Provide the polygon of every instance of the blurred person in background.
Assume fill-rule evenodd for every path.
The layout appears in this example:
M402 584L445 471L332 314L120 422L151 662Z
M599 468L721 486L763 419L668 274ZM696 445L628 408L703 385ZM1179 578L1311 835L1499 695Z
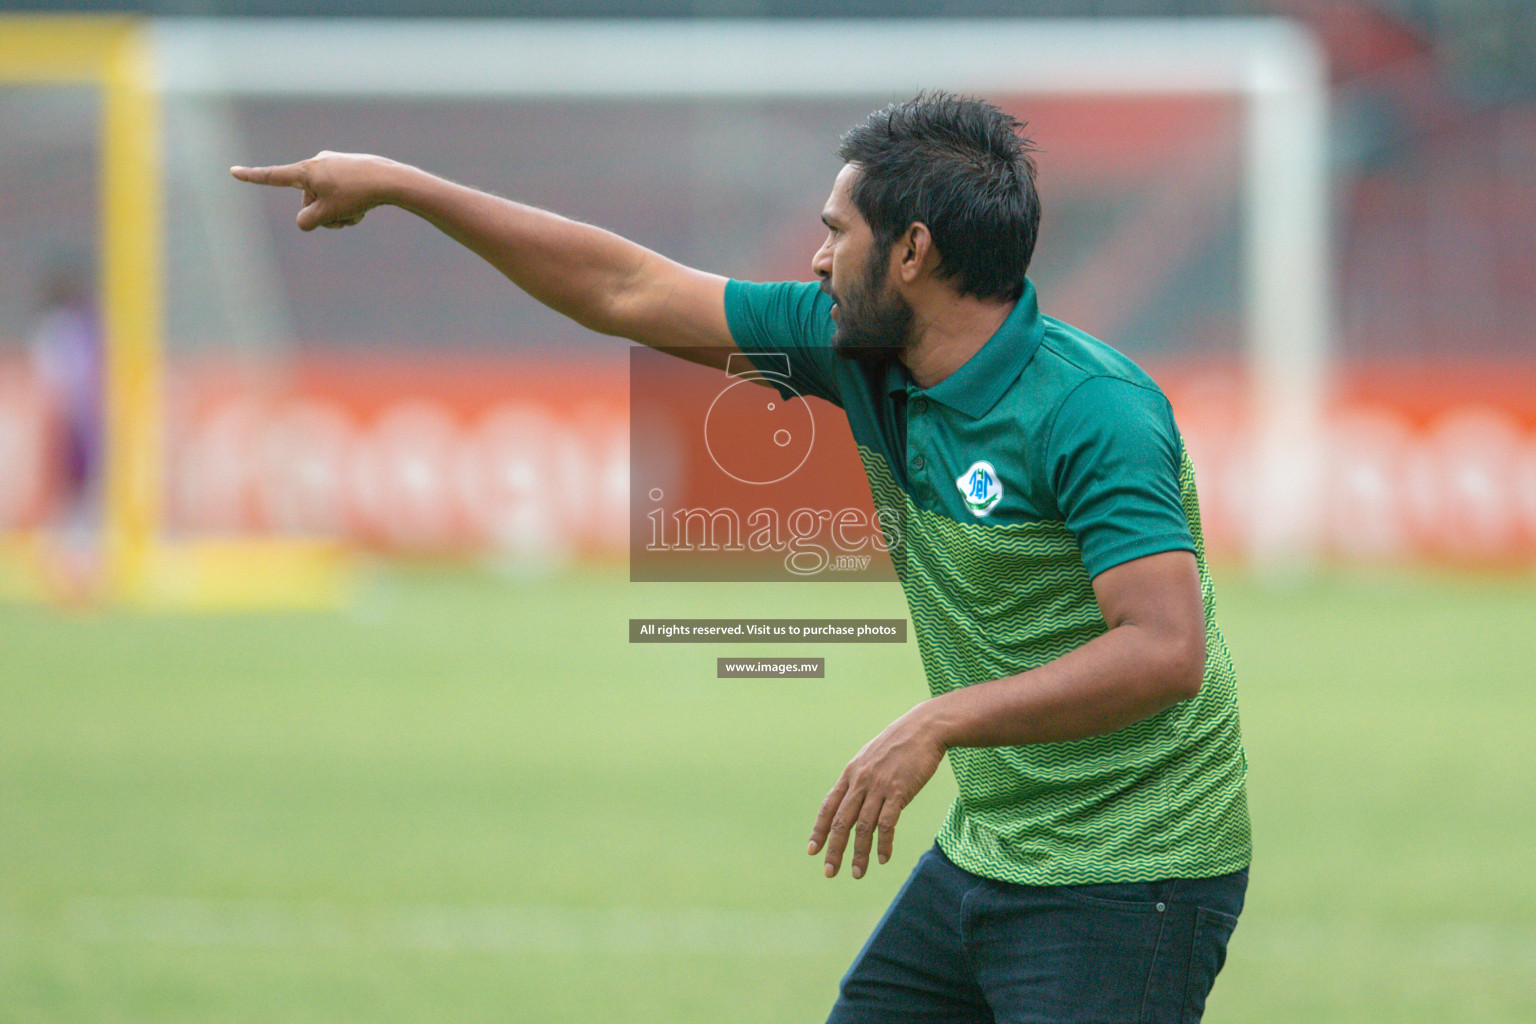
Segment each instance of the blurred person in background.
M103 419L104 346L86 261L75 258L55 259L45 275L41 305L28 341L32 376L46 404L50 420L49 442L52 494L44 555L46 577L65 599L89 599L97 582L101 550L100 532L104 442Z
M744 283L685 267L604 230L483 193L379 157L325 152L294 165L231 169L241 181L302 189L299 228L355 226L373 206L392 204L419 215L487 260L533 297L596 332L633 339L726 371L732 354L788 359L795 393L816 394L846 411L878 505L904 510L900 540L888 542L910 606L931 695L869 742L848 764L818 811L807 848L834 877L849 853L853 878L890 857L897 818L948 756L960 789L946 823L845 977L830 1022L1176 1023L1199 1020L1244 902L1251 846L1233 664L1214 619L1191 468L1166 398L1148 376L1116 350L1041 312L1027 275L1041 216L1030 146L1017 120L983 101L936 92L874 113L842 138L842 168L821 214L828 236L811 261L816 282Z

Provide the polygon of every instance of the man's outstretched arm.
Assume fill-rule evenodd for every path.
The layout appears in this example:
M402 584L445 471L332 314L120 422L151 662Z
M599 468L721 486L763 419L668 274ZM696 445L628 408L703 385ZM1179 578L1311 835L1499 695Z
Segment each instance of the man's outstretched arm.
M375 206L394 205L418 215L489 262L531 297L596 332L628 338L649 345L698 350L694 361L722 368L734 347L724 313L725 278L683 266L611 232L441 179L417 168L376 156L322 152L313 158L288 165L230 169L239 181L301 189L304 198L296 221L301 229L351 227Z

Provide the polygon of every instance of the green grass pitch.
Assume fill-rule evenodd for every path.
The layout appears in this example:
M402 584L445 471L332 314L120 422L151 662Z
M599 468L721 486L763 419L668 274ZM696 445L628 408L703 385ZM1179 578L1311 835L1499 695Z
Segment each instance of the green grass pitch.
M627 646L628 616L903 616L899 591L888 585L629 585L614 571L517 581L459 569L381 570L350 613L177 618L0 608L0 1020L23 1022L647 1022L733 1024L822 1020L842 971L936 827L954 786L945 768L902 820L894 862L861 880L825 880L803 846L818 802L849 755L924 693L914 645ZM1532 740L1536 591L1530 579L1405 575L1332 578L1275 593L1218 570L1219 612L1239 666L1257 853L1249 904L1206 1016L1209 1022L1507 1022L1536 1020L1536 744ZM716 680L715 656L748 653L825 655L825 680Z

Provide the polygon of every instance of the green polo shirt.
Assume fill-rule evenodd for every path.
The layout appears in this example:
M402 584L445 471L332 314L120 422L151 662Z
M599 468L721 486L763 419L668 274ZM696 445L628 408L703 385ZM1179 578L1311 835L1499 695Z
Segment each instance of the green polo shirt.
M934 694L1039 667L1107 631L1090 583L1094 575L1122 562L1171 549L1195 553L1206 611L1207 663L1201 692L1141 722L1089 739L1011 747L955 748L947 752L960 792L937 839L951 860L975 874L1020 884L1051 885L1215 876L1248 866L1250 847L1243 753L1232 661L1216 621L1191 464L1166 399L1155 383L1125 356L1075 328L1039 312L1032 283L997 333L965 364L931 389L919 388L900 362L871 365L843 359L832 350L831 300L813 283L730 283L725 312L735 343L766 373L790 373L778 386L783 396L817 395L845 410L878 507L895 510L891 555L905 592L930 690Z

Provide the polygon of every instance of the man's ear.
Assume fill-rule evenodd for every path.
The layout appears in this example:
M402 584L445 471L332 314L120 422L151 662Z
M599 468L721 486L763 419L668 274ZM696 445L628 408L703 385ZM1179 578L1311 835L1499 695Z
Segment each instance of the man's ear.
M925 223L913 222L899 239L893 249L897 259L897 269L902 281L910 285L930 270L937 261L937 253L933 246L932 236Z

